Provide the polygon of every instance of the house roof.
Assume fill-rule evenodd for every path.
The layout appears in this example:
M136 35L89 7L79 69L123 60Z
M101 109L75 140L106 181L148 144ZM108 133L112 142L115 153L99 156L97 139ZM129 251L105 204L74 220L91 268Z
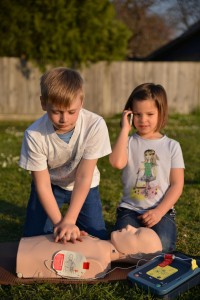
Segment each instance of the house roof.
M177 60L181 61L182 60L190 61L195 60L200 60L200 21L198 21L198 22L194 24L185 32L180 36L162 47L153 52L144 59L146 61L154 61L165 60L170 61Z

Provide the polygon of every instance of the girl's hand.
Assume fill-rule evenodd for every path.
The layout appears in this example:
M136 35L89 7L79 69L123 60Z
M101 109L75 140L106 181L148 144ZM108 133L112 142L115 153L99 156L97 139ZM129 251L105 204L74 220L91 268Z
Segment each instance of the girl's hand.
M130 130L133 124L133 116L132 111L128 110L124 110L122 114L121 125L122 128L128 128L126 129Z
M159 211L159 210L155 208L156 209L152 209L146 212L142 215L137 218L139 219L143 222L144 226L150 228L157 224L160 220L161 220L162 216Z

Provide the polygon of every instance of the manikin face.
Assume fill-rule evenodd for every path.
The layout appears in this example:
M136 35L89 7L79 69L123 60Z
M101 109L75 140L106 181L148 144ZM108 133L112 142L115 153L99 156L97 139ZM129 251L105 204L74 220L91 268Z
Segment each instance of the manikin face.
M156 133L156 129L158 121L158 110L157 108L154 100L143 100L141 101L135 101L132 109L134 117L133 120L134 125L137 130L138 134L144 138L148 139L153 137Z
M47 103L46 105L42 105L43 110L47 111L48 116L52 123L56 132L60 134L69 132L70 131L75 127L77 119L83 103L83 95L81 91L80 93L78 93L76 97L69 107L63 107L57 106L54 104Z
M121 230L116 231L112 232L111 237L111 241L112 243L118 251L124 254L150 253L154 253L162 250L162 247L160 239L158 236L152 229L144 227L136 228L130 225L127 225L126 227Z

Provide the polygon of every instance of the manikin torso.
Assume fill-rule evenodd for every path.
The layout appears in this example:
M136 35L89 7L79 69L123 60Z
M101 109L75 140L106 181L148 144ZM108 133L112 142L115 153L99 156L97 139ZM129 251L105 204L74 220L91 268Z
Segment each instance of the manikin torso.
M53 259L56 253L63 250L69 252L69 258L66 259L70 262L70 255L74 263L74 268L71 262L65 264L69 266L66 278L67 277L76 277L76 273L74 271L76 263L76 257L80 254L85 257L84 261L90 263L86 270L82 269L84 273L79 277L83 278L104 277L106 273L110 268L111 261L119 259L121 255L109 241L105 241L89 236L82 237L82 242L78 241L75 243L68 242L67 244L55 243L53 235L47 235L21 239L19 246L17 258L17 273L18 277L23 277L32 278L36 277L45 278L51 278L60 277L54 269L53 266ZM75 253L74 254L73 258L71 252Z
M130 258L133 254L135 258L139 254L150 254L156 254L162 250L160 239L154 231L148 228L136 229L129 225L121 231L114 231L111 236L111 240L104 241L94 237L88 236L82 236L82 241L77 241L74 243L69 242L65 244L59 243L55 243L53 234L31 237L22 238L20 241L17 255L16 268L17 277L32 278L53 278L62 277L82 279L99 278L105 277L106 273L110 270L112 261L124 261L131 262Z

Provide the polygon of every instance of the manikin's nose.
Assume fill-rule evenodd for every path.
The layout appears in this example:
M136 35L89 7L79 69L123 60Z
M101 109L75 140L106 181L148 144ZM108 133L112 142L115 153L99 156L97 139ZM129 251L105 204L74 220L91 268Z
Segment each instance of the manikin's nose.
M138 229L130 225L127 225L126 228L127 232L128 231L136 232L137 230Z

